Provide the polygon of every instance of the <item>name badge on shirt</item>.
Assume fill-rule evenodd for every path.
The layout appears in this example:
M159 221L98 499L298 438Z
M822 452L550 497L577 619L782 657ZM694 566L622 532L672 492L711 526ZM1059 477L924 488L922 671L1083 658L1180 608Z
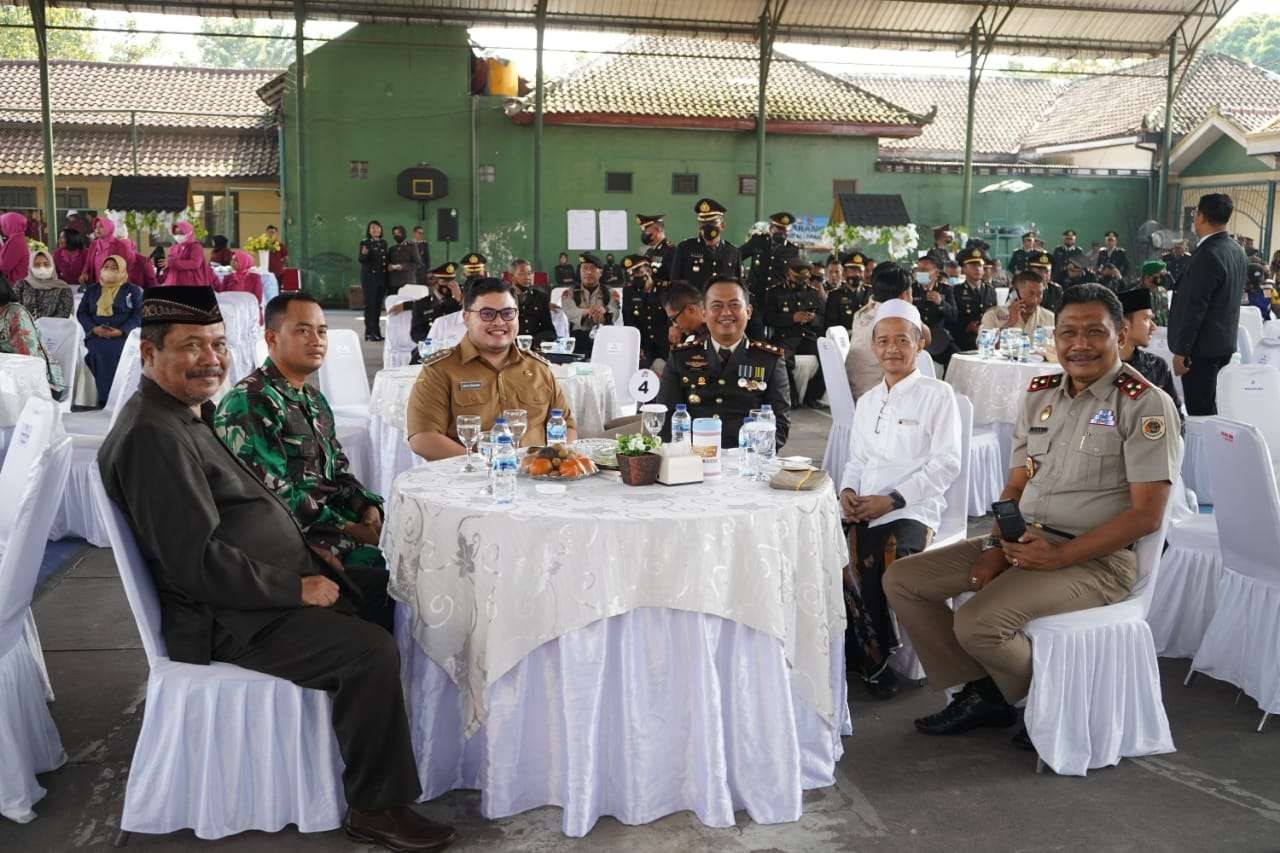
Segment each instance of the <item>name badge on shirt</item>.
M903 419L898 419L898 425L903 426L915 426L919 425L919 420Z
M1101 409L1088 422L1092 425L1101 425L1114 427L1116 424L1116 417L1114 411L1110 409Z
M479 380L471 380L469 381L458 381L459 390L465 391L470 390L481 390L483 382Z

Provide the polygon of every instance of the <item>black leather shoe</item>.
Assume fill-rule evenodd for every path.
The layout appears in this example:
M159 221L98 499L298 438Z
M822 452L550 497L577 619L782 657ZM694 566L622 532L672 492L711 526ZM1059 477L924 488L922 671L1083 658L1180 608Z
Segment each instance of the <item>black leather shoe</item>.
M1029 733L1024 724L1013 737L1011 742L1016 748L1029 751L1035 751L1035 747L1029 736Z
M864 682L870 695L879 700L887 700L898 694L899 684L896 674L886 665L879 674L872 678L865 678Z
M917 731L932 735L948 735L959 734L981 727L1009 727L1018 721L1016 710L1007 704L987 701L975 690L967 687L945 708L939 712L913 721Z
M420 815L407 805L378 812L363 812L353 808L349 809L344 826L347 835L357 841L378 845L398 853L419 853L443 850L456 839L456 832L452 827L434 822Z

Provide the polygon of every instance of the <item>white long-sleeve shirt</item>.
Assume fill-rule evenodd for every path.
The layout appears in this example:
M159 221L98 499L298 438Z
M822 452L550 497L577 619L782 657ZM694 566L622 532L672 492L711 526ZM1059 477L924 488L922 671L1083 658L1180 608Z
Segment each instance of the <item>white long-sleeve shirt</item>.
M849 457L841 481L841 489L852 489L860 496L887 495L896 489L906 501L905 508L889 512L869 523L873 527L901 519L913 519L936 531L941 519L945 492L959 474L961 445L959 410L951 386L915 371L889 389L883 380L857 400L854 414Z
M434 346L440 348L456 346L466 334L466 329L463 311L457 311L439 317L434 320L429 330L428 335L432 340Z

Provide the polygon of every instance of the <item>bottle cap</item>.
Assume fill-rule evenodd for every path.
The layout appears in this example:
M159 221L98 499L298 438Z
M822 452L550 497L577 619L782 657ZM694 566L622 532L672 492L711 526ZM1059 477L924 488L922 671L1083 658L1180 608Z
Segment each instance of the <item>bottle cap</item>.
M687 405L682 403L676 405L676 412L682 412L687 411Z
M560 409L551 409L550 413L551 417L559 417L563 415L563 411Z

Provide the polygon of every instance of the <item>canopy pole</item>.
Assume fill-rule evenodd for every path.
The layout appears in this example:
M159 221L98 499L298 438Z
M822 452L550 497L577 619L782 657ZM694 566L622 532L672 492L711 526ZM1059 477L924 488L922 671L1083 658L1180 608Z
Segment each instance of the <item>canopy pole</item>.
M970 220L972 204L973 170L973 147L976 94L979 78L978 69L979 47L979 25L976 21L970 29L970 58L966 114L966 132L962 186L961 227L971 234Z
M756 178L754 216L754 221L761 221L764 217L764 202L766 127L767 107L766 103L767 83L771 45L769 37L769 13L767 4L759 19L759 43L758 90L756 124Z
M306 203L305 110L304 86L305 82L304 34L305 16L305 0L294 0L295 34L295 97L296 159L297 180L295 191L297 199L296 211L297 231L297 251L294 256L294 265L300 269L300 287L302 272L308 265L308 228Z
M43 153L44 179L44 213L48 238L55 242L60 229L58 222L53 150L53 130L50 98L47 35L46 0L33 0L29 4L33 24L38 57L42 124L41 138Z
M1158 185L1156 219L1162 223L1168 224L1167 211L1169 188L1170 151L1172 143L1172 127L1175 92L1175 73L1177 66L1177 42L1176 34L1170 37L1169 44L1168 70L1166 82L1166 96L1163 133L1161 148L1162 159Z
M535 98L533 153L533 220L531 229L533 246L533 269L542 270L542 263L541 225L542 221L542 189L543 165L542 154L544 119L544 43L547 0L538 0L536 10L536 53Z

